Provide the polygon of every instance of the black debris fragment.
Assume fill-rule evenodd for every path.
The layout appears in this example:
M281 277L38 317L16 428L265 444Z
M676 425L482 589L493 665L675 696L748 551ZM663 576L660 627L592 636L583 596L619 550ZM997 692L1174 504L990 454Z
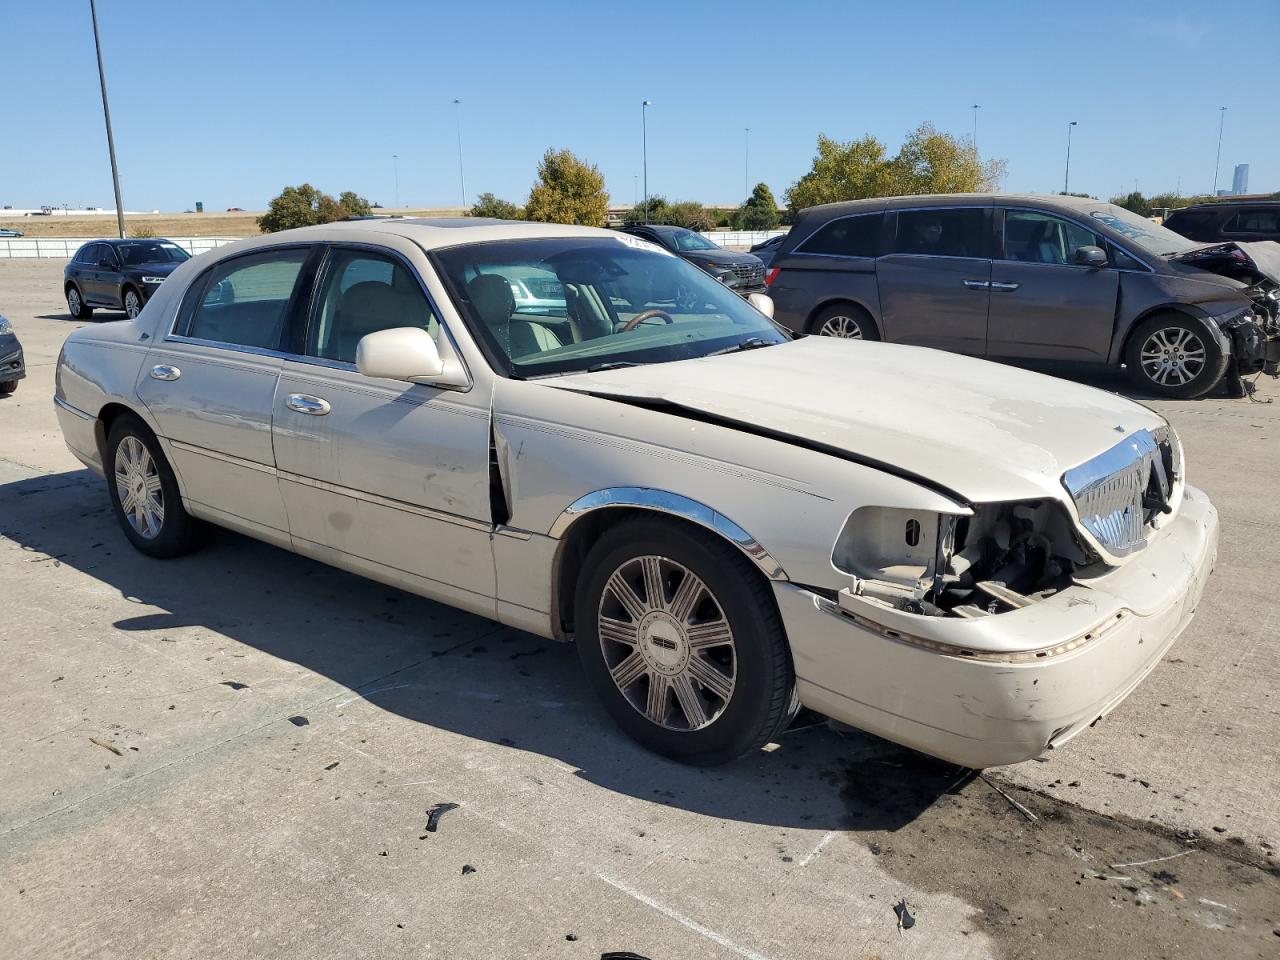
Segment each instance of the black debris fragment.
M339 765L340 761L335 761L330 764L324 767L324 770L327 771L333 770L335 768Z
M466 875L476 873L476 868L468 864L464 864L462 868L462 875Z
M220 685L228 686L231 690L240 690L248 688L248 685L237 681L222 681Z
M647 957L631 951L609 951L601 954L601 960L650 960Z
M118 756L123 756L122 751L112 744L91 736L88 740L93 744L103 748Z
M575 942L578 940L578 936L575 932L570 932L565 936L565 940L571 942Z
M907 902L903 899L898 902L893 908L898 920L898 925L899 929L911 929L915 924L915 918L909 911Z
M388 851L384 850L379 853L379 856L386 857L388 856Z
M443 814L459 808L459 804L450 802L443 802L436 804L427 811L428 817L426 828L428 833L432 833L437 832L439 821Z
M881 854L882 850L881 846L877 843L873 843L869 845L869 849L872 854L878 856Z
M287 718L290 723L299 727L309 725L309 720L304 716L298 715Z

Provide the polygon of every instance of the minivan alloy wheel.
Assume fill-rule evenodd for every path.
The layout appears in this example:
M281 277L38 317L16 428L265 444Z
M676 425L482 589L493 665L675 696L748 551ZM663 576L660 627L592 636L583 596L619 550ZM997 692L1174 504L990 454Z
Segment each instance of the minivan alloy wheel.
M601 596L598 614L599 641L612 681L631 706L653 723L669 730L694 731L708 726L720 716L734 694L737 660L733 631L718 601L700 578L683 565L665 557L648 555L627 560L612 573Z
M1158 385L1177 386L1189 383L1203 372L1207 361L1207 352L1203 341L1193 331L1177 327L1168 327L1153 331L1144 343L1140 352L1140 363L1147 378Z
M123 300L126 314L130 319L134 319L140 314L142 307L141 298L135 290L130 289L125 292Z
M164 524L164 501L160 475L155 462L142 442L134 436L127 436L120 443L116 452L114 473L117 492L122 510L131 527L142 537L149 540L159 536Z
M863 332L861 324L853 317L842 315L835 315L827 319L821 326L819 330L819 335L823 336L852 339L863 339Z

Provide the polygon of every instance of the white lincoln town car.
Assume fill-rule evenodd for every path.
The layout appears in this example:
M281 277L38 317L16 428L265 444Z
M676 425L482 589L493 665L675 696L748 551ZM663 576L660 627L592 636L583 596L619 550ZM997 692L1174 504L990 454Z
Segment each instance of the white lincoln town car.
M722 763L772 741L801 707L970 768L1022 761L1062 744L1114 708L1154 667L1191 618L1216 558L1217 513L1204 494L1186 483L1181 442L1164 418L1129 400L1062 380L924 348L823 338L794 339L772 323L768 298L742 299L695 267L635 237L592 228L479 220L388 219L316 226L233 243L179 265L134 320L86 327L69 336L58 363L55 403L69 449L101 475L125 536L143 553L164 558L195 548L210 523L536 634L575 643L588 682L624 731L654 751L692 763Z

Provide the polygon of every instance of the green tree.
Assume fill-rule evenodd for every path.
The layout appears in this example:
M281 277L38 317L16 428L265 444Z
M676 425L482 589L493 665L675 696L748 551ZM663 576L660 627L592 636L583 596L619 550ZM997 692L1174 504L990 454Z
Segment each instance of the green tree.
M771 230L778 226L780 219L775 198L767 185L763 182L757 184L751 195L739 208L734 219L735 226L739 229L756 231Z
M608 209L608 195L604 187L604 178L597 167L579 159L569 150L548 149L539 165L538 178L531 190L524 210L527 220L594 226L604 226Z
M665 222L696 231L705 231L713 229L715 225L715 218L711 211L707 210L702 204L695 201L682 201L671 204L667 209Z
M299 186L286 186L279 195L270 202L268 210L257 222L261 230L267 233L341 220L353 216L367 215L371 209L369 202L350 191L343 192L337 200L306 182Z
M1126 195L1113 197L1109 202L1142 216L1150 216L1152 212L1152 203L1138 191L1134 191Z
M665 197L655 195L648 198L646 211L646 202L642 201L634 206L626 216L625 222L630 224L637 223L669 223L669 206Z
M498 198L491 191L479 195L470 210L470 215L476 217L515 220L523 219L524 213L523 209L517 204Z
M885 147L870 134L860 139L843 143L819 134L816 153L810 170L788 189L785 195L788 207L793 211L820 204L888 195L892 192L890 176L885 159Z
M1004 175L1005 163L1000 160L982 161L971 140L939 131L927 121L909 133L898 153L889 164L893 192L898 195L976 192L990 191L997 188Z

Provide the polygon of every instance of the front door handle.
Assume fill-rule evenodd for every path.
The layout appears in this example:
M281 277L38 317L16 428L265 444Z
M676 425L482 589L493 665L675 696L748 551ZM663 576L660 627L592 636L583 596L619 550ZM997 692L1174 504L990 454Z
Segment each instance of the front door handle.
M990 288L991 284L987 281L983 281L966 279L963 282L967 288L975 290L986 290Z
M150 377L157 380L166 381L176 381L181 375L181 370L173 365L155 365L149 372Z
M330 404L324 399L308 395L292 394L286 398L286 406L290 409L300 413L317 416L327 415L331 409Z
M1008 292L1017 290L1020 286L1020 283L1008 282L990 281L990 290L1001 292Z

